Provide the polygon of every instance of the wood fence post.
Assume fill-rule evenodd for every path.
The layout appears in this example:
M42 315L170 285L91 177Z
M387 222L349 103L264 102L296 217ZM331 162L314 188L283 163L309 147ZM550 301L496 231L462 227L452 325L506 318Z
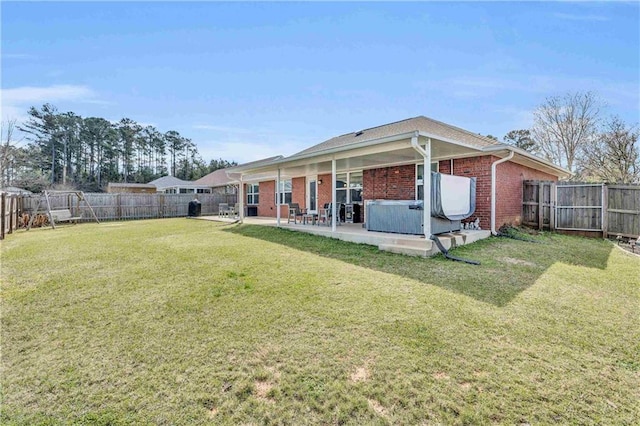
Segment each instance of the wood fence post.
M607 239L608 235L608 191L609 193L607 184L603 184L602 189L602 202L601 200L602 207L602 211L601 218L602 222L601 226L602 230L603 238Z
M538 224L539 230L543 230L544 226L544 186L545 186L544 182L540 181L538 183Z
M14 213L15 195L14 197L13 195L9 197L9 224L8 233L12 235L14 227L17 221L14 217Z
M116 206L117 204L116 211L116 215L118 220L122 220L122 216L121 199L121 195L122 194L118 193L116 195Z
M554 231L555 229L556 204L556 199L557 193L556 188L556 184L555 182L551 182L550 187L550 231Z
M6 193L2 193L0 199L0 209L1 213L0 222L0 239L4 239L5 233L5 229L6 201Z

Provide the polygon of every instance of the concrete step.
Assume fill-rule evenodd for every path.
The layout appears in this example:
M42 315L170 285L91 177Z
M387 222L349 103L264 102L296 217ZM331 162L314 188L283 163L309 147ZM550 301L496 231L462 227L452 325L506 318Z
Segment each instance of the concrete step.
M379 244L378 249L386 251L413 256L429 257L441 252L433 240L426 240L390 239L390 242ZM437 236L445 250L450 250L460 246L474 242L489 236L490 231L464 231L460 233L442 234Z
M431 256L434 254L431 247L427 248L426 246L418 247L414 247L405 245L389 244L380 244L378 246L379 250L386 251L394 253L412 256L427 257Z

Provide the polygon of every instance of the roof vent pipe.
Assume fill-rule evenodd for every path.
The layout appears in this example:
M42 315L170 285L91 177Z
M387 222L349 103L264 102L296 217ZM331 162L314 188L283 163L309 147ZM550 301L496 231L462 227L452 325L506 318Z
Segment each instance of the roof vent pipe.
M492 163L491 168L491 231L492 235L498 235L495 228L496 214L496 171L497 165L506 162L510 160L514 157L515 152L513 150L509 150L509 155L506 157L496 161Z

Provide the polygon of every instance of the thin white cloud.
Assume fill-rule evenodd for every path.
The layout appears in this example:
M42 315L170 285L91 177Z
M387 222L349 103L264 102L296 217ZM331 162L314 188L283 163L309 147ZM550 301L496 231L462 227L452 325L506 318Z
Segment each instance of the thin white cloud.
M554 13L553 16L559 19L569 20L574 21L597 22L603 22L608 21L611 19L605 16L599 15L581 15L561 13Z
M86 86L80 85L53 85L44 87L30 86L25 86L0 90L0 97L2 108L2 119L17 119L19 122L25 119L28 108L32 106L38 106L46 103L50 103L54 104L62 101L101 104L107 103L97 98L97 92Z
M206 161L213 159L222 158L226 160L242 163L259 160L277 155L290 155L307 147L314 142L308 138L293 137L268 126L257 126L253 128L231 126L215 124L196 124L191 128L202 131L203 137L194 137L199 152Z
M14 104L25 104L37 102L52 102L64 100L90 100L96 97L96 93L91 89L85 86L71 85L55 85L47 87L24 86L16 88L6 89L2 89L2 99L3 103Z
M230 161L235 161L241 164L283 154L284 150L288 147L276 144L272 144L241 142L224 142L210 141L208 142L198 142L198 151L205 161L221 158Z
M194 129L204 130L208 130L216 132L228 133L241 134L249 134L254 132L254 130L236 127L223 126L219 125L198 124L193 126Z
M17 53L3 53L2 56L3 59L35 59L36 57L37 56L31 54Z
M314 142L271 132L262 132L257 130L249 133L230 135L224 135L211 139L206 139L194 138L201 156L207 161L220 158L231 161L236 161L239 163L244 163L278 155L291 155L304 149Z

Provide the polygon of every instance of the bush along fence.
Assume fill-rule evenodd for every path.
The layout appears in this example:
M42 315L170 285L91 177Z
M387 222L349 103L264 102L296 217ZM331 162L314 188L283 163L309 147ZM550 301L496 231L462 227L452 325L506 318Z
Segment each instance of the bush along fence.
M542 230L546 229L589 236L620 236L635 238L640 237L640 185L625 185L538 181L525 181L523 185L523 224Z
M188 215L188 203L197 198L201 203L201 215L208 215L218 214L219 203L235 204L237 196L233 194L165 194L98 193L84 193L85 199L92 208L100 221L184 217ZM52 210L58 210L69 209L73 217L80 217L80 221L95 221L87 205L76 197L66 193L61 194L49 193L49 202ZM22 195L21 213L32 215L43 195ZM47 203L41 202L39 213L47 215Z

